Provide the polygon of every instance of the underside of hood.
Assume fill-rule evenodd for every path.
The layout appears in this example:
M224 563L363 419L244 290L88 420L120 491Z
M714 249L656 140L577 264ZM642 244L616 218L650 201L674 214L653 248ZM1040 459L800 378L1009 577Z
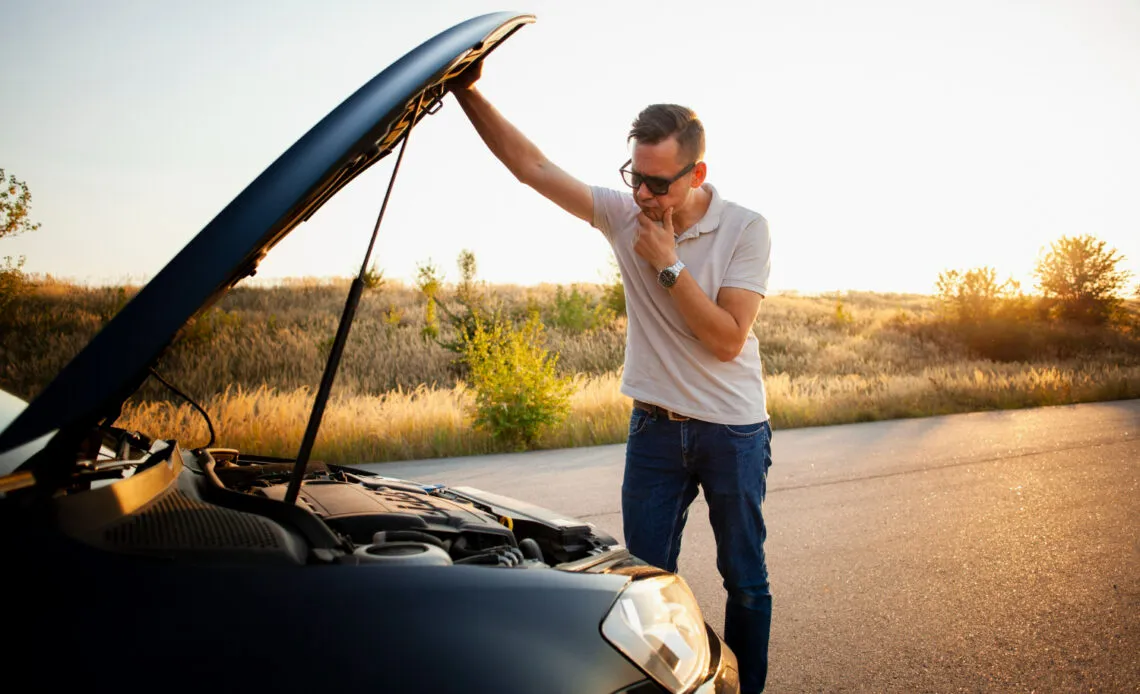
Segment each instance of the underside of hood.
M58 429L51 449L73 452L93 425L117 418L123 404L147 378L148 371L188 321L214 303L243 278L253 274L266 252L359 174L391 152L418 119L437 109L451 79L482 58L534 16L504 11L470 19L431 38L374 77L304 135L231 202L128 303L0 435L0 454ZM38 457L21 467L36 467Z

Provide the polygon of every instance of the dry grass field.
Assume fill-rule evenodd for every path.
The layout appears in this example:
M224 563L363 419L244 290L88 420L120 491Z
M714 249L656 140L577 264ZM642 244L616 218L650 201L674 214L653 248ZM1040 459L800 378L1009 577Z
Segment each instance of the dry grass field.
M985 360L938 322L936 299L926 296L847 293L823 296L774 295L765 301L754 331L760 342L774 427L783 428L982 410L1140 397L1140 342L1133 327L1068 332L1029 358L1005 361ZM204 405L214 419L219 445L272 455L295 455L347 290L347 283L300 281L277 286L240 287L187 328L157 366L159 373ZM384 288L365 292L313 456L331 462L399 460L483 453L495 450L495 441L472 428L469 408L473 399L456 364L456 354L422 337L423 303L415 289L388 283ZM482 285L479 291L506 314L520 316L537 309L547 324L547 347L558 355L558 370L576 379L569 420L540 439L540 447L563 447L624 442L631 402L618 391L624 350L624 318L585 332L560 326L568 288ZM132 288L85 288L41 279L0 316L0 386L24 398L32 398L132 295ZM204 444L208 433L200 415L151 379L129 403L117 425ZM598 302L602 286L578 286L581 302Z

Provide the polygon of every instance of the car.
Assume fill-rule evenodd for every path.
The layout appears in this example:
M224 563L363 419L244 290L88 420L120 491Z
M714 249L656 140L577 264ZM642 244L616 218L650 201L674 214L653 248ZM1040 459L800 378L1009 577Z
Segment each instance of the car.
M4 537L9 669L23 673L36 688L131 691L176 690L450 692L737 692L737 665L733 654L707 623L683 578L644 563L594 525L487 491L397 479L309 459L368 265L352 285L297 457L281 460L210 443L192 448L167 432L137 432L114 426L123 404L150 377L164 382L153 366L184 325L253 273L267 252L357 175L401 146L418 122L436 110L451 81L535 18L506 11L472 18L431 38L378 74L306 133L201 230L30 402L0 394L0 526Z

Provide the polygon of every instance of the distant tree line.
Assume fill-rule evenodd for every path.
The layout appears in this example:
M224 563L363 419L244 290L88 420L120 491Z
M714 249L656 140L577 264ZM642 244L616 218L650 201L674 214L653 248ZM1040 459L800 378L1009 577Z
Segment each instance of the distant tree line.
M1079 351L1080 343L1112 341L1119 337L1135 336L1140 330L1140 319L1127 305L1125 299L1132 273L1119 267L1124 258L1117 250L1091 235L1064 236L1051 244L1037 260L1033 274L1039 294L1027 295L1013 279L1000 280L992 267L943 271L936 280L936 293L941 309L939 321L921 328L934 337L962 342L980 356L1007 361L1022 360L1038 356L1063 358ZM1132 291L1140 297L1140 285Z
M1118 267L1125 257L1092 234L1072 237L1064 236L1052 243L1049 249L1038 259L1033 273L1040 293L1032 307L1040 318L1068 321L1086 325L1103 325L1121 321L1127 315L1121 311L1131 273ZM950 270L940 273L936 283L936 294L945 307L954 317L963 322L975 322L987 319L1012 307L1024 309L1031 300L1023 294L1018 283L1010 279L999 282L994 268L982 267L964 271Z

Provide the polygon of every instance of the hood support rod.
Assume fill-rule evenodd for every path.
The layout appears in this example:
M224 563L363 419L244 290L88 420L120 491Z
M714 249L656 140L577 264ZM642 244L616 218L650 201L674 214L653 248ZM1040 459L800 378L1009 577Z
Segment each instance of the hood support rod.
M411 133L422 113L424 91L417 98L416 109L406 131L368 247L359 273L352 283L311 412L307 427L290 478L285 498L286 503L295 504L330 394L348 336L365 284L364 278L375 243Z

